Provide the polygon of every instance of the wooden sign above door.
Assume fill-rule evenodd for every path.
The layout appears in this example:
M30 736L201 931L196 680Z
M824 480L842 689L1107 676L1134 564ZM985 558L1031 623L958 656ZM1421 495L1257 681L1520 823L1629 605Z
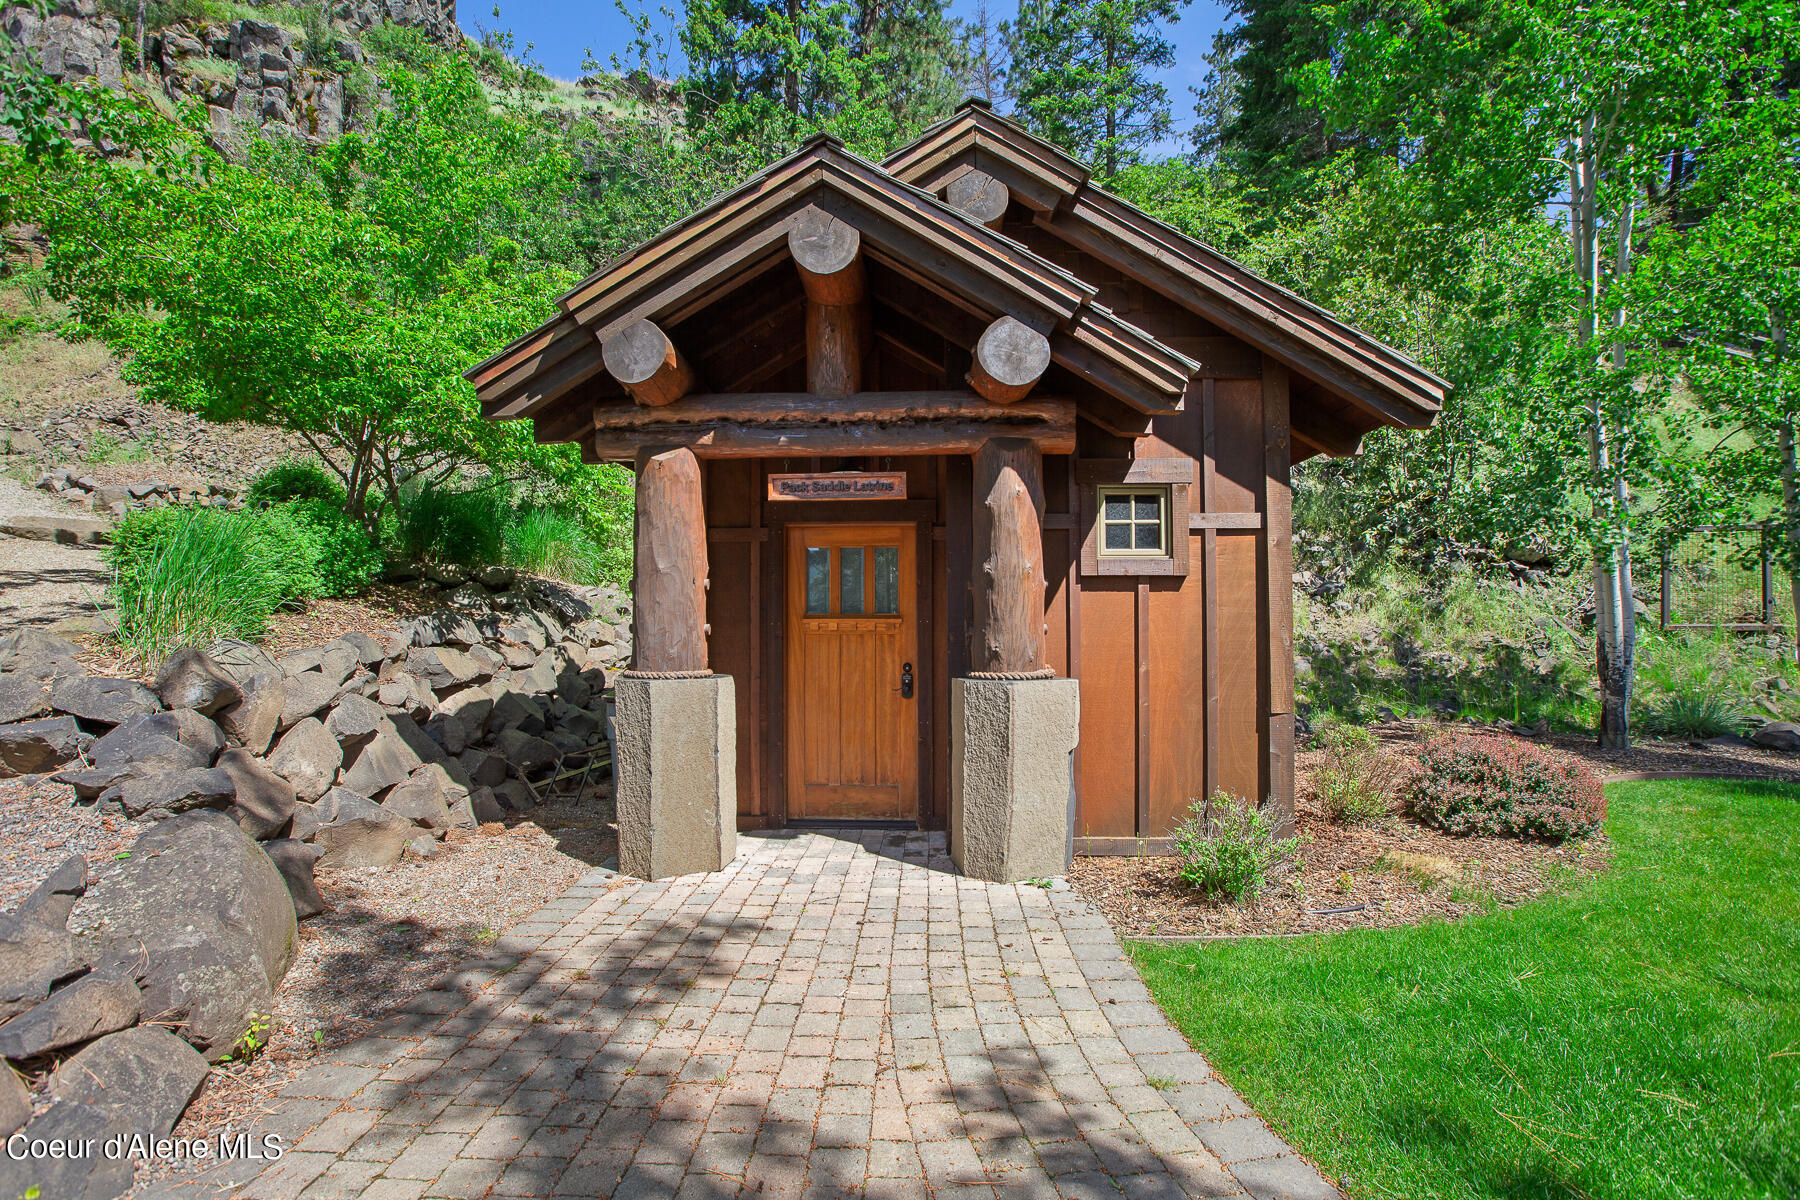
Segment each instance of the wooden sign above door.
M907 495L907 477L905 472L833 472L800 474L770 474L768 478L768 500L876 500L905 499Z

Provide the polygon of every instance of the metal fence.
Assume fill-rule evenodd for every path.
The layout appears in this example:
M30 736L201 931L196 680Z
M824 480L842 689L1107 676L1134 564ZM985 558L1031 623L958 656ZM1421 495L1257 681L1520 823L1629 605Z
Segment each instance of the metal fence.
M1765 525L1709 525L1669 531L1660 543L1660 625L1663 630L1700 630L1764 633L1778 630L1774 597L1770 531Z

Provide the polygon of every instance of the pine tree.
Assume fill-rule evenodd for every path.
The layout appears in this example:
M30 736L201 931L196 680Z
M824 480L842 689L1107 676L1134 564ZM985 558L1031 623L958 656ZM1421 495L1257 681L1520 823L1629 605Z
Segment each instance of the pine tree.
M1007 65L1003 23L994 22L989 15L986 0L980 0L974 18L964 24L964 66L962 90L966 96L980 97L993 106L1006 99L1005 82Z
M1010 79L1017 115L1031 129L1093 163L1108 178L1140 158L1143 151L1171 133L1172 123L1167 89L1150 72L1173 65L1173 49L1162 28L1180 17L1177 0L1021 0L1018 18L1006 30L1012 65Z

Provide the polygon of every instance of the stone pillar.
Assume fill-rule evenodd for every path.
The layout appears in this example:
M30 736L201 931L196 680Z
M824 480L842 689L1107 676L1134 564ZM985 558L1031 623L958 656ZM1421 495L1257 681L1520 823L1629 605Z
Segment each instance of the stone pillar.
M731 677L711 674L707 666L705 607L707 576L704 509L698 463L689 449L640 454L636 486L633 668L615 684L615 773L621 872L650 880L720 869L734 857L736 845L736 743L734 686Z
M721 869L736 855L736 757L735 692L730 675L654 679L626 673L615 684L615 721L619 740L615 773L621 872L649 880Z
M1071 755L1079 737L1079 686L1076 680L1055 678L1046 661L1042 513L1041 456L1035 445L1022 439L994 439L976 453L974 475L974 638L971 676L952 681L950 849L959 870L972 877L1001 882L1059 875L1066 871L1072 847L1074 797Z
M999 883L1062 875L1070 862L1075 801L1071 757L1079 737L1079 686L1077 680L1058 678L1016 679L961 678L953 681L952 712L950 853L962 874Z

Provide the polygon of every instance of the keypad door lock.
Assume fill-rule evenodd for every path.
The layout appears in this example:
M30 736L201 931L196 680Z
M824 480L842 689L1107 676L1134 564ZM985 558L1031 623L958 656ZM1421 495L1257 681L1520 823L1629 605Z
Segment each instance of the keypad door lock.
M909 662L905 662L902 667L901 684L901 696L905 699L912 699L914 686L913 665Z

